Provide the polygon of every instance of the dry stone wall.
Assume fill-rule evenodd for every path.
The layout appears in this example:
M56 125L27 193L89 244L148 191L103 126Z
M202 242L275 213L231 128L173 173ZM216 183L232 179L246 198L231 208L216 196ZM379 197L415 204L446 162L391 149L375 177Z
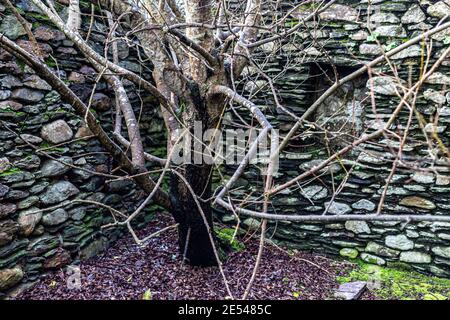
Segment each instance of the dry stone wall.
M97 206L74 201L81 200L101 202L120 210L133 210L140 202L142 195L132 181L115 179L101 174L108 174L115 167L114 163L83 123L83 119L76 115L71 106L62 102L58 94L49 85L26 66L4 51L0 50L0 266L0 297L20 285L32 282L41 274L49 270L58 269L74 261L95 256L126 231L119 229L100 229L104 224L112 222L111 214ZM60 76L84 102L92 99L91 110L95 112L106 131L112 131L114 112L114 96L103 81L96 84L94 93L91 97L96 78L95 72L70 41L50 24L28 1L15 1L16 7L30 23L43 52L47 65L58 70ZM125 83L132 93L130 100L142 118L141 132L147 146L154 152L164 152L164 133L159 115L144 106L155 105L145 96L139 97L137 88L129 88L130 84ZM11 12L1 5L0 31L24 48L32 48L24 30ZM137 53L120 43L119 54L125 67L140 72ZM93 26L89 42L102 53L106 26L97 20ZM148 208L140 224L152 217L153 208ZM90 2L82 2L83 10L90 12ZM64 13L68 7L56 4L56 8ZM85 31L90 27L86 20Z
M254 55L256 59L272 54L273 59L263 64L266 72L274 78L279 97L286 108L300 116L321 92L333 83L325 75L333 79L333 64L341 77L381 55L380 43L387 52L435 25L450 12L450 1L379 1L352 0L339 2L321 14L318 20L306 24L309 30L296 33L293 40L280 48L270 44ZM271 224L267 235L293 248L317 251L352 259L359 258L367 262L382 265L407 265L417 270L446 277L450 276L450 224L438 222L415 223L347 221L333 224L280 222ZM443 145L449 146L450 98L450 62L447 58L437 73L428 79L419 94L416 108L423 121L423 130L414 116L403 154L404 159L413 164L413 168L398 167L387 191L383 214L427 214L450 215L450 160L434 141L430 149L423 131L427 132L428 139L434 126ZM398 140L382 137L326 167L314 181L307 179L298 186L292 187L273 200L275 213L310 214L344 214L375 213L399 146ZM396 95L396 85L389 66L378 66L372 76L376 105L376 111L372 108L368 91L372 86L367 75L348 83L320 106L311 119L322 124L326 129L356 136L374 131L386 121L399 101ZM309 130L291 143L281 158L276 183L280 184L293 178L327 158L332 150L337 150L352 139L337 140ZM250 67L247 71L252 80L241 84L241 90L246 94L256 95L258 104L267 111L272 122L284 135L294 123L291 117L276 109L265 79L255 77L256 71ZM391 60L403 82L417 80L427 57L421 42L394 55ZM246 172L238 185L241 189L234 193L235 198L258 201L254 196L247 197L248 192L262 186L262 181L258 181L258 168L254 167ZM429 64L433 64L450 42L450 29L433 35L433 48ZM409 115L405 109L391 128L397 134L405 128ZM298 12L299 17L308 15L313 8L304 5ZM250 228L258 225L258 221L243 218L243 224ZM235 217L221 211L223 221L235 223ZM299 20L292 19L285 23L293 27ZM344 187L333 198L333 192L340 186ZM247 203L248 208L258 208Z

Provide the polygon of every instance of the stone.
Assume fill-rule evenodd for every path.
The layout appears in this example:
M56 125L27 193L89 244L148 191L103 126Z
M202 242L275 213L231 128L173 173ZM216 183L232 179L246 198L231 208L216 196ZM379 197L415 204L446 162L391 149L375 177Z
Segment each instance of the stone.
M400 25L384 25L376 28L374 32L380 36L385 37L394 37L403 38L407 36L407 34L404 28Z
M11 40L15 40L21 36L26 35L26 32L22 25L13 14L4 17L1 23L0 28L0 33L2 33ZM31 23L28 23L28 26L31 27Z
M11 97L25 103L33 103L41 101L44 97L43 93L39 91L27 88L18 88L13 91Z
M13 164L18 168L28 170L36 169L40 167L41 162L40 158L36 155L32 154L33 155L30 155L20 159Z
M370 44L364 43L359 46L359 50L360 54L364 55L368 55L377 56L381 54L382 54L382 48L377 44Z
M341 203L334 201L330 204L330 202L326 202L325 205L328 209L328 213L336 215L343 215L352 212L352 210L349 205L345 204L346 203Z
M432 210L436 208L436 205L431 201L421 197L415 196L404 197L400 202L400 205L403 205L409 207L414 207L428 210Z
M321 13L319 15L320 18L326 21L343 21L354 22L358 20L358 11L351 7L339 4L333 4L327 9Z
M430 101L434 102L438 104L443 104L446 102L446 98L444 95L437 91L432 89L428 89L424 91L424 98Z
M379 265L385 265L386 263L386 261L380 257L370 254L363 252L360 256L362 260L368 263Z
M0 101L0 110L9 110L18 111L22 109L23 107L23 105L22 104L15 101L12 101L8 100L6 101Z
M398 256L400 252L396 250L388 248L377 243L372 241L369 241L364 250L365 252L372 253L376 255L384 257L393 258L398 257Z
M33 32L36 39L39 40L47 41L51 40L56 41L60 41L64 39L65 37L63 33L58 30L49 27L44 25L45 26L40 26L34 29Z
M30 253L30 255L34 255L37 256L47 252L60 246L60 241L58 237L56 236L44 235L40 237L35 239L28 245L27 249Z
M28 134L20 134L20 138L16 138L16 142L19 143L24 141L35 145L39 144L43 141L40 137Z
M324 160L320 159L316 159L301 164L301 165L298 167L304 171L308 171L314 167L320 165L325 159ZM335 174L341 171L342 169L340 165L336 163L332 164L324 167L323 169L319 170L319 172L324 173L324 172L328 173L332 173Z
M369 79L366 86L369 90L373 89L374 92L384 95L388 95L392 96L396 95L396 91L397 89L400 93L401 91L399 87L398 89L398 85L392 77L386 76L377 76L372 78L373 88L370 80Z
M32 206L37 204L39 201L40 200L38 196L31 196L21 201L17 204L17 208L23 210L21 209L26 209Z
M61 224L66 221L68 220L69 216L65 209L60 208L53 211L52 212L45 214L42 218L42 223L47 226L53 226Z
M450 259L450 246L445 247L441 246L437 247L433 247L432 250L433 253L441 257L447 258Z
M371 232L369 225L364 221L346 221L345 224L345 229L346 229L353 232L357 234L365 233L370 234Z
M314 201L323 199L327 197L328 195L328 191L325 187L321 186L307 186L301 190L301 194L306 198Z
M411 177L414 181L423 184L430 184L434 183L435 179L435 177L433 173L421 172L415 172Z
M370 201L365 199L362 199L352 204L352 208L355 209L359 210L372 211L374 210L376 206L374 203Z
M391 248L395 249L404 250L402 251L410 250L414 248L414 242L409 239L404 235L402 234L398 234L400 235L390 235L386 236L385 241L385 245Z
M426 20L426 16L425 14L418 5L412 5L404 14L401 19L402 24L414 24L422 22Z
M53 122L42 127L41 132L41 137L45 140L52 143L57 144L68 141L72 138L73 134L72 130L67 123L63 120L57 120Z
M400 257L400 261L410 263L426 264L431 263L431 259L432 260L430 255L422 252L416 251L408 251L404 252L401 252Z
M6 269L0 270L0 291L4 291L11 288L17 284L22 280L24 276L24 272L22 270L18 265L17 267L10 269Z
M102 93L95 93L92 98L92 106L95 110L100 111L106 111L110 109L112 104L111 100L109 97Z
M4 157L3 157L1 158L0 159L0 173L2 173L9 170L11 168L11 164L8 158Z
M381 12L377 12L377 13L370 15L369 19L370 23L376 25L382 23L394 23L394 24L399 22L399 18L394 14L393 13Z
M9 190L9 187L5 185L0 183L0 201L1 199L1 198L7 194Z
M260 227L261 226L261 222L259 220L252 218L248 218L244 220L243 223L249 230L258 230Z
M433 73L425 80L426 83L433 84L437 84L450 85L450 76L447 75L437 71Z
M80 259L82 260L86 260L97 255L101 252L107 249L108 245L108 240L103 237L93 241L86 246L80 250Z
M22 82L16 77L12 75L6 75L1 79L1 83L2 87L10 89L13 88L22 86Z
M427 9L427 13L432 16L438 18L442 18L448 15L450 15L450 3L446 2L447 1L438 1L438 2L434 4L429 6Z
M84 138L94 136L94 135L90 129L85 125L84 125L80 127L79 127L75 135L75 138Z
M0 90L0 100L5 100L9 98L11 96L12 92L9 90Z
M358 250L351 248L342 248L339 252L340 255L348 258L353 259L357 258L358 254L359 254Z
M79 193L79 190L71 183L67 181L58 181L48 187L46 191L40 197L42 203L47 205L51 204L55 204L63 201Z
M44 162L41 168L40 172L40 176L43 177L52 177L59 176L64 174L72 168L64 164L65 163L69 165L73 165L73 161L72 157L64 156L59 158L57 160L53 160L51 159Z
M70 263L71 261L71 257L69 252L68 251L61 248L58 248L54 254L46 259L43 264L43 268L46 269L57 269L62 267Z
M46 91L50 91L52 88L47 82L36 75L31 75L24 79L24 80L23 84L27 87L34 89L42 90Z
M11 203L0 203L0 219L6 218L7 217L17 211L17 207L15 204Z
M393 55L392 58L393 59L403 59L415 57L420 57L422 54L422 48L418 45L412 45L408 47Z
M4 221L0 221L0 247L1 247L10 242L14 239L15 236L19 229L18 225L15 221L11 220L2 220Z
M365 290L367 286L367 283L363 281L355 281L357 282L353 282L341 284L334 294L335 297L347 300L357 300L362 294Z
M42 216L42 212L37 208L33 207L29 209L24 211L20 211L17 221L19 225L20 233L25 236L28 236L32 234L36 226L41 220Z

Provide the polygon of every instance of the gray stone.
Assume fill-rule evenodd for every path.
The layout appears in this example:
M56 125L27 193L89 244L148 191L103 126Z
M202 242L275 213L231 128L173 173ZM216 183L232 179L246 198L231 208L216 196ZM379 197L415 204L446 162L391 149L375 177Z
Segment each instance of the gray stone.
M62 157L61 157L56 160L48 160L44 162L40 171L41 173L41 177L50 177L59 176L64 174L72 168L64 164L73 165L73 161L71 157L64 156Z
M352 22L357 21L358 17L358 11L351 7L339 4L334 4L321 13L319 15L320 18L327 21L345 21Z
M378 34L379 36L388 37L394 37L403 38L407 36L405 29L400 25L387 25L383 26L380 26L375 29L374 33Z
M35 89L47 91L50 91L52 88L49 84L38 76L36 75L31 75L24 80L24 85L30 88Z
M328 191L325 187L321 186L308 186L304 188L303 188L301 192L302 195L306 198L314 201L323 199L327 197L328 195Z
M392 96L396 95L396 91L397 89L400 93L401 92L400 88L397 88L398 85L392 77L386 76L378 76L372 78L373 88L371 87L372 85L369 79L366 86L369 90L373 89L374 92L384 95L392 95Z
M16 138L16 142L18 143L22 143L24 141L35 145L39 144L43 141L40 137L28 134L20 134L20 138Z
M0 247L1 247L8 243L12 241L16 235L19 229L18 225L15 221L11 220L3 220L1 221L0 222Z
M435 177L433 173L421 172L415 172L412 176L411 178L415 181L419 183L426 184L430 184L434 183L435 179Z
M0 219L6 218L7 217L12 214L16 212L17 208L16 204L10 203L0 203Z
M9 187L0 183L0 198L1 198L7 194L9 190Z
M450 246L444 247L445 246L441 246L437 247L433 247L432 250L433 253L441 257L448 258L450 259Z
M365 199L362 199L352 204L352 208L359 210L373 211L375 208L376 207L374 203L370 201Z
M398 257L398 256L400 252L396 250L388 248L377 243L373 241L369 242L364 250L369 253L373 253L373 254L385 257L392 258Z
M15 40L21 36L26 34L26 32L22 25L13 14L4 17L1 23L0 28L0 33L2 33L11 40ZM30 23L27 24L31 27Z
M42 127L41 132L41 137L47 141L56 144L60 143L65 142L71 139L73 135L73 132L67 123L63 120L57 120L53 122Z
M3 87L11 89L11 88L18 87L22 86L22 82L16 77L12 75L5 75L1 80L1 84Z
M416 251L408 251L404 252L401 252L400 257L400 261L409 263L413 263L424 264L431 263L431 256L428 254L422 252Z
M386 261L380 257L370 254L363 252L360 256L362 260L368 263L379 265L385 265L386 263Z
M9 90L0 90L0 100L5 100L9 98L11 96L12 92Z
M325 159L316 159L301 164L299 167L304 171L308 171L314 167L315 167L321 164ZM332 164L324 167L323 169L319 170L319 172L324 173L331 173L335 174L341 171L342 169L340 165L336 163Z
M64 222L69 218L68 214L64 209L60 208L56 210L46 214L43 216L42 221L43 224L49 226L53 226L58 225Z
M432 16L438 18L442 18L450 14L450 5L449 1L438 1L438 2L434 4L429 6L427 9L427 13Z
M339 252L340 255L344 257L350 258L351 259L355 259L358 255L359 254L358 250L351 248L342 248Z
M2 173L10 169L11 168L11 164L8 158L4 157L3 157L1 158L0 159L0 173Z
M392 56L392 59L403 59L415 57L420 57L422 54L422 50L420 46L418 45L413 45L404 49L397 53Z
M425 80L426 83L435 84L441 84L450 85L450 76L447 75L437 71L433 73Z
M337 298L342 298L346 300L355 300L359 298L362 294L366 288L366 282L362 281L357 281L355 282L345 283L340 285L336 292L335 291L334 296Z
M34 230L36 226L41 220L42 216L42 212L40 212L38 208L34 207L24 211L21 211L17 220L21 234L25 236L28 236L33 233Z
M44 95L41 91L34 90L27 88L18 88L13 91L11 97L20 101L28 103L33 103L41 101L44 97Z
M359 46L359 48L360 54L365 55L370 55L377 56L381 54L382 52L382 48L377 44L370 44L364 43Z
M377 13L370 15L369 19L370 23L374 24L385 23L397 23L400 21L399 20L396 15L392 14L394 13L381 12L377 12Z
M418 5L412 5L405 13L401 18L401 22L404 24L412 24L419 23L425 21L426 18L425 14Z
M402 234L398 235L390 235L386 236L385 241L386 246L387 246L391 248L402 250L409 250L414 248L414 242L409 239L408 239L405 235Z
M345 224L345 228L348 230L353 232L357 234L366 233L368 234L371 233L370 227L368 225L365 221L346 221Z
M444 95L437 91L432 89L428 89L424 91L424 98L430 101L434 102L438 104L443 104L446 102L446 98ZM441 110L441 114L442 116L442 112Z
M343 215L352 212L352 210L349 205L345 204L346 203L341 203L334 201L333 201L330 206L330 202L326 202L325 205L328 209L328 213L336 215Z
M48 187L46 191L41 196L41 202L46 205L51 204L55 204L63 201L79 193L79 190L71 183L67 181L58 181Z
M259 220L252 218L248 218L244 220L243 223L248 229L253 230L258 230L260 228L261 222Z
M39 197L37 196L31 196L21 201L17 204L17 208L20 209L26 209L38 203L39 201Z

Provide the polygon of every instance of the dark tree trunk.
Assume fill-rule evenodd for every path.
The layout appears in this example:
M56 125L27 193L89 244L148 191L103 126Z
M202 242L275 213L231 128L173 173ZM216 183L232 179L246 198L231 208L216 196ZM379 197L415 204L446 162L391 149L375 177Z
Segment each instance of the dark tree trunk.
M172 206L172 213L176 221L179 225L178 229L179 233L179 247L181 255L185 254L186 261L191 265L196 266L213 266L217 264L209 235L204 221L196 203L193 198L191 193L188 189L183 181L176 175L172 173L170 191ZM197 196L208 200L211 196L211 166L204 164L201 165L187 164L183 166L184 172L181 173L189 183ZM212 220L212 210L210 201L206 202L199 200L202 209L214 239Z

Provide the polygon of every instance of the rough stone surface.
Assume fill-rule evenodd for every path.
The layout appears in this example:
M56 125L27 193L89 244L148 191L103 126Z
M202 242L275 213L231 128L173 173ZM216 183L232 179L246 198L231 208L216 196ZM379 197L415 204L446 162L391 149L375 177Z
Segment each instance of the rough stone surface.
M431 263L432 259L430 255L422 252L416 251L407 251L405 252L401 252L400 257L400 261L410 263L426 264Z
M409 196L411 197L406 197L401 200L399 204L409 207L414 207L423 209L432 210L436 208L436 205L431 201L421 197L415 196Z
M371 233L371 230L367 222L363 221L349 221L345 222L345 228L348 230L353 232L357 234L366 233L368 234Z
M325 206L328 207L328 213L336 215L342 215L350 213L352 210L349 205L345 204L346 203L341 203L334 201L332 203L328 202L325 203Z
M59 176L64 174L72 168L67 165L72 165L73 165L73 161L71 157L70 157L65 156L61 157L56 160L48 160L43 163L41 170L41 176L44 177L50 177Z
M69 218L68 213L63 209L61 208L44 215L42 218L42 222L44 225L51 226L58 225L64 222Z
M50 205L48 204L53 204L61 202L79 193L79 190L71 183L67 181L58 181L47 188L44 194L40 197L43 204Z
M55 144L65 142L71 139L73 135L72 129L68 125L64 120L58 120L42 127L41 132L41 137L45 140Z
M414 242L410 240L404 235L388 235L390 236L386 236L385 241L386 246L387 246L394 249L405 250L409 250L413 248L414 248Z
M3 291L12 287L21 281L24 276L24 273L20 267L16 267L12 269L6 269L0 270L0 291Z

